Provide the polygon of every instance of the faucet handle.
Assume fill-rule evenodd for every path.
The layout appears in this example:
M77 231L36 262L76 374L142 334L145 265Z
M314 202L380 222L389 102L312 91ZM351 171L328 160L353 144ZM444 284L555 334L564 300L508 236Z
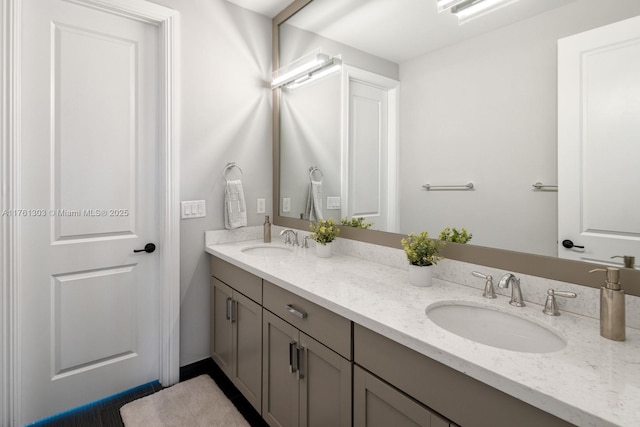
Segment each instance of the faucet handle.
M495 292L493 284L493 278L491 275L487 275L473 270L472 275L476 277L482 278L486 280L485 287L483 293L483 297L489 299L493 299L497 298Z
M544 314L554 316L559 316L560 314L555 297L558 296L568 298L576 298L577 294L573 292L563 291L557 291L553 289L547 289L547 297L543 311Z
M304 249L309 248L308 239L309 241L309 236L304 236L303 241L303 243L301 247Z

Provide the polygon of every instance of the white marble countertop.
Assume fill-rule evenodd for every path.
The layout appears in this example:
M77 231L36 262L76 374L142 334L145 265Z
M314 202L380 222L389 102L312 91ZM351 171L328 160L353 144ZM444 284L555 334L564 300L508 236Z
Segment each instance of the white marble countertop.
M407 283L407 271L340 254L324 259L316 257L313 249L298 249L290 255L277 257L244 254L240 249L253 245L261 245L262 241L244 241L235 243L205 246L207 252L229 262L446 365L543 410L579 426L640 426L640 331L627 327L627 342L614 342L599 336L599 320L563 312L559 317L543 315L541 305L529 304L521 309L510 306L507 298L500 296L494 300L483 299L479 290L434 278L432 288L415 287ZM567 346L560 351L542 354L514 352L476 343L453 334L435 325L425 314L426 306L444 301L466 301L525 317L555 331L567 341Z

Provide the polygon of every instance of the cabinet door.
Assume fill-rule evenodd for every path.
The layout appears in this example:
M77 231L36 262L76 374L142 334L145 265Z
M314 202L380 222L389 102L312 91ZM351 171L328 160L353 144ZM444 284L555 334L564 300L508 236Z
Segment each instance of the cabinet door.
M298 337L297 329L268 311L263 309L263 387L262 416L271 427L292 427L298 425L298 414L299 402L298 383L296 372L292 372L292 364Z
M431 412L426 408L391 386L356 365L354 369L354 427L385 427L389 426L400 427L431 427ZM442 420L438 417L434 426L442 426Z
M231 288L218 280L212 277L211 282L211 309L210 350L212 358L228 377L231 377L232 373L233 348L232 325L230 321L230 314L233 292Z
M238 292L233 291L233 306L231 317L233 328L233 346L232 381L257 411L261 411L261 397L262 389L261 385L262 347L262 310L261 306Z
M300 331L300 361L299 366L300 414L300 427L327 426L340 426L347 427L351 425L351 363L319 342Z

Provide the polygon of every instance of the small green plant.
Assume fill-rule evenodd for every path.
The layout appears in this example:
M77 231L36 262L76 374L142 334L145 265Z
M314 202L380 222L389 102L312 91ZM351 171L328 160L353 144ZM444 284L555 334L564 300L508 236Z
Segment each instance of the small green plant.
M349 226L351 227L364 229L368 229L374 224L372 223L368 223L364 222L365 218L363 217L359 217L357 218L353 217L350 221L348 217L344 217L341 221L341 224L345 226Z
M442 231L439 236L439 240L447 242L459 243L463 244L467 242L472 239L472 234L467 231L464 227L459 230L455 228L449 227L445 227Z
M435 265L440 260L444 258L438 255L438 253L445 243L441 241L429 238L428 233L424 231L417 235L413 233L408 234L406 238L403 238L401 242L410 264L418 266L424 266Z
M310 227L313 233L309 236L319 244L324 245L333 241L339 234L340 230L332 218L327 219L329 220L320 220L316 222L311 222Z

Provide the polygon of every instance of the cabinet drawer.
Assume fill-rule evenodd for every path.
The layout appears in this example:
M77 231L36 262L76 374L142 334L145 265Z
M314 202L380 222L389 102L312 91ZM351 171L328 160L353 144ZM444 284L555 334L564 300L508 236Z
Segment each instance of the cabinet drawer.
M336 314L265 280L263 306L270 311L294 326L322 343L349 360L351 360L351 322Z
M262 279L232 264L218 258L212 256L211 261L211 275L258 303L262 303Z

